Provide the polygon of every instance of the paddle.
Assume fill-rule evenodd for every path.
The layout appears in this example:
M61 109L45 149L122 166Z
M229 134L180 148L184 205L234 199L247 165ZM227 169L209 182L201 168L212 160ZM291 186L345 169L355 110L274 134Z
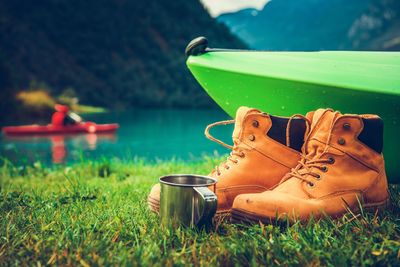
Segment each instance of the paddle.
M75 123L81 123L83 121L82 117L77 114L74 112L69 111L67 115L67 118L71 120Z

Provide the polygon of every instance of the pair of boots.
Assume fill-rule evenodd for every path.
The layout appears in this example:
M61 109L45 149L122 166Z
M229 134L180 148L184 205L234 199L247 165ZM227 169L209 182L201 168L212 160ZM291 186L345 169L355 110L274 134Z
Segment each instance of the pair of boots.
M225 214L231 215L233 219L268 223L272 220L288 219L292 221L299 219L304 221L311 217L318 218L325 216L338 217L350 210L354 212L362 207L368 209L382 209L387 205L389 198L387 182L382 154L383 138L383 121L376 115L356 115L344 114L328 109L320 109L309 113L305 116L295 115L289 118L269 115L255 109L240 107L237 112L235 120L215 123L206 128L206 136L233 150L227 159L208 175L218 180L215 192L218 198L217 216ZM211 127L235 122L232 147L212 137L208 132ZM159 207L160 187L157 183L152 189L148 198L148 204L153 211L157 212Z

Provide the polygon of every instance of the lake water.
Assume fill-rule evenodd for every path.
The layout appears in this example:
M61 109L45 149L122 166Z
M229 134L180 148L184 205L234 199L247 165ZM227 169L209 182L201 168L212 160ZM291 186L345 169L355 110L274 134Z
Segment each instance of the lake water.
M83 159L115 159L128 160L137 157L152 161L159 159L165 160L174 158L189 161L199 159L205 155L224 154L229 152L227 149L207 139L204 135L204 130L207 125L216 121L229 119L228 115L221 110L183 110L143 109L126 112L114 112L99 114L88 114L83 117L87 120L99 123L119 123L120 127L115 134L90 134L41 136L13 137L1 135L0 140L0 156L18 165L40 162L47 164L67 164L79 161ZM220 138L226 142L232 143L231 138L233 126L229 125L212 128L212 133L215 137ZM28 122L19 122L20 125Z

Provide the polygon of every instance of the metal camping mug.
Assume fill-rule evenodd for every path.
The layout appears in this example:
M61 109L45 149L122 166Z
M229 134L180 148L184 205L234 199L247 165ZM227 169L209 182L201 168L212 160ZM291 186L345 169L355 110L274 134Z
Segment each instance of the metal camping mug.
M160 200L160 216L162 225L177 227L181 225L192 227L198 227L210 225L217 208L217 195L207 187L213 185L218 181L210 177L197 175L178 174L174 175L164 176L159 179L161 185Z

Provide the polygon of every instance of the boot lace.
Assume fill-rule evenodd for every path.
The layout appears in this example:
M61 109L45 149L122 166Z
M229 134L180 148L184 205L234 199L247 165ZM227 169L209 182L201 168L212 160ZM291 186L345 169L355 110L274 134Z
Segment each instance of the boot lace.
M315 181L308 176L314 177L314 179L319 180L321 177L321 175L313 170L318 169L325 173L328 169L327 164L333 164L335 160L333 157L313 159L311 159L304 155L301 155L302 159L301 159L296 167L292 169L290 173L282 179L281 183L282 183L291 178L297 178L301 180L306 182L309 186L313 187Z
M234 140L234 145L229 145L218 139L214 137L209 133L210 129L216 126L223 125L234 124L236 120L224 120L226 121L221 121L213 123L207 126L205 130L205 134L207 138L231 150L231 152L224 162L223 162L218 166L215 167L215 171L219 177L221 174L221 168L230 169L229 165L226 164L230 161L237 165L238 161L238 158L245 158L245 152L246 148L239 146L240 141ZM307 136L310 130L310 126L311 124L310 120L306 117L300 114L293 114L289 119L286 128L286 146L290 146L290 128L293 118L300 118L304 120L306 124L305 136Z
M224 162L223 162L218 166L215 167L215 171L219 177L221 174L221 168L229 169L230 168L227 164L228 160L236 164L238 163L238 158L236 157L244 158L245 156L245 151L244 153L245 148L237 146L240 144L235 139L234 144L235 145L229 145L218 139L214 137L209 133L210 129L216 126L223 125L234 124L236 120L227 120L223 121L217 122L211 124L206 127L205 132L206 137L211 140L231 150L231 152Z
M301 155L301 159L296 167L292 169L290 173L283 178L280 183L282 183L292 178L296 178L301 180L307 183L312 188L315 184L315 180L319 180L322 176L320 174L314 171L314 169L318 169L323 172L326 172L328 169L327 164L333 164L335 161L334 157L332 156L322 158L328 150L329 146L326 145L322 153L316 158L310 158L308 155L307 147L312 129L308 129L307 137L304 143L303 148L303 152ZM332 137L332 131L329 132L327 139L327 145ZM330 129L332 129L334 125L335 121L333 120L331 124ZM315 178L309 178L310 176Z

